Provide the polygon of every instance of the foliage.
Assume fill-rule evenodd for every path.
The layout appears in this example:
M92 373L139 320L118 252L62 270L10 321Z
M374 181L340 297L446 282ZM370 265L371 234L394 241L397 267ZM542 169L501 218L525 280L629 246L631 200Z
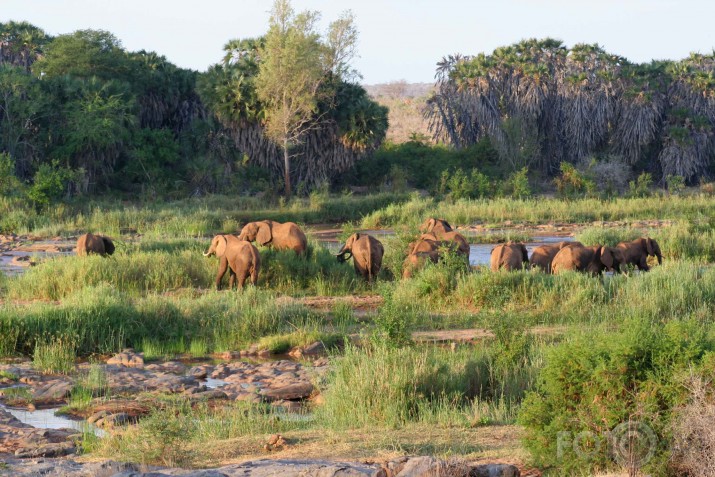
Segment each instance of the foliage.
M561 472L589 469L593 471L618 467L609 451L610 447L604 440L616 426L631 421L641 421L654 432L658 439L652 443L654 456L642 470L665 475L665 464L671 451L657 443L669 438L673 409L687 397L679 377L691 367L697 367L708 361L707 356L714 348L701 325L693 321L674 321L664 324L656 324L635 320L618 332L603 331L583 334L554 347L547 355L546 364L541 373L535 390L529 393L522 407L520 422L527 427L530 437L525 443L541 466L557 467ZM566 435L571 440L588 431L582 443L586 452L577 452L578 448L562 441Z
M669 175L664 179L666 179L667 189L669 194L674 195L678 195L682 193L685 188L685 180L683 176L675 175Z
M502 160L514 170L526 165L547 174L555 170L557 164L566 161L574 163L593 155L620 155L640 172L658 168L663 175L681 175L689 182L710 170L715 152L715 140L710 132L715 124L713 112L715 54L693 54L681 61L634 64L622 57L605 51L599 45L577 44L569 48L556 39L530 39L496 49L491 53L472 56L454 55L444 58L438 63L436 91L428 101L426 113L434 139L461 148L489 138Z
M443 194L448 194L451 198L456 200L466 198L482 198L490 196L492 191L492 186L488 177L476 169L474 169L468 174L460 168L452 172L444 171L440 179L439 192Z
M75 351L75 346L70 337L54 337L50 339L37 341L35 345L33 356L33 367L42 373L57 374L68 374L74 370L75 360L76 356Z
M67 192L68 184L77 178L77 173L67 168L60 167L56 161L51 164L41 164L35 174L32 186L28 189L27 194L28 198L39 208L45 208L49 207L51 203L62 197Z
M588 179L571 164L563 161L560 166L561 175L554 179L558 194L562 197L572 199L578 197L587 195L593 192L595 186L593 182Z
M650 188L653 182L652 175L646 172L642 172L636 179L629 182L629 193L631 197L645 197L651 194Z
M0 153L0 196L6 196L17 195L21 189L21 184L15 174L15 162L9 154L5 153Z

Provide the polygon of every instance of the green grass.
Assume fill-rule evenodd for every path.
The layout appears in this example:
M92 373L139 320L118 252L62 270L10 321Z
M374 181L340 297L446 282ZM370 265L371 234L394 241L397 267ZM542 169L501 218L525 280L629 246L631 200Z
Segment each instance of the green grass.
M595 221L633 221L656 218L663 219L682 219L700 216L712 216L715 212L715 201L709 195L696 195L684 197L673 197L657 196L644 198L588 199L565 200L541 197L529 199L514 199L510 198L448 201L439 202L431 198L414 197L408 202L392 204L382 209L365 216L360 225L365 228L387 227L403 224L416 226L426 217L441 217L456 225L477 224L502 224L507 221L537 225L551 222L588 223Z
M346 337L344 334L322 332L318 330L301 329L287 334L265 336L258 341L257 345L260 350L267 350L274 354L285 354L293 348L302 346L306 346L316 342L321 342L327 350L334 349L345 341Z
M71 374L74 370L76 357L75 350L75 346L70 339L59 337L55 337L49 340L36 342L33 357L33 367L40 372L52 374Z

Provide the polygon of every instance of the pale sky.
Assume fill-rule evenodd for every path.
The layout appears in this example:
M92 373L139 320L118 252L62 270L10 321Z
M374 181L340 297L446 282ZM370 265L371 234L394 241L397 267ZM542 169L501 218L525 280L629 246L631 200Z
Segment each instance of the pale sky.
M598 43L610 52L624 56L632 61L645 62L655 59L680 59L692 52L711 53L715 45L715 0L438 0L292 0L295 10L316 10L322 13L324 27L346 10L353 10L360 33L358 49L360 57L353 64L363 76L364 85L401 80L412 82L432 82L436 63L444 56L455 53L476 54L532 37L541 38L548 36L562 40L569 46L579 42ZM26 20L54 35L87 28L108 30L116 35L127 50L154 50L179 66L204 71L222 58L222 47L229 39L259 36L267 30L270 0L0 0L0 22Z

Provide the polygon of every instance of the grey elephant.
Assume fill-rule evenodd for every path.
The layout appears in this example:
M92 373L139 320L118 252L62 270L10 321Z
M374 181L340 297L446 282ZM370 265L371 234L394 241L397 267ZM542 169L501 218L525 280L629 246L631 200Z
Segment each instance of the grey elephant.
M336 256L339 261L343 262L347 259L346 254L352 256L354 266L356 274L360 276L368 282L372 282L377 276L381 268L382 260L384 253L384 248L380 241L369 235L365 234L355 233L349 237Z
M567 270L573 270L585 272L595 275L601 274L604 270L612 270L615 272L620 272L620 265L624 263L624 258L623 253L619 248L598 245L589 247L581 246L570 246L562 248L553 259L551 267L553 274L558 274Z
M647 272L650 268L647 263L647 258L650 256L656 257L659 265L662 264L662 254L658 243L652 238L643 237L630 242L619 242L616 247L622 251L624 258L624 264L631 264L635 266L640 270Z
M88 233L77 238L76 251L77 255L82 256L93 254L104 256L112 255L115 251L115 247L111 239L105 236Z
M428 218L423 222L419 228L420 233L443 232L451 232L454 230L451 226L446 220L437 218Z
M490 269L495 272L501 269L510 271L524 268L529 262L528 251L523 243L516 243L511 241L504 244L501 244L493 248L491 252Z
M409 245L408 254L403 264L403 278L411 278L414 272L421 267L427 262L438 263L442 258L443 251L456 251L456 246L454 242L446 241L439 241L428 239L421 239Z
M583 246L580 242L572 241L563 241L556 244L549 244L536 247L532 252L530 260L530 265L534 268L538 268L547 273L551 273L551 263L558 252L563 248L569 246Z
M264 246L270 246L278 250L293 250L298 254L305 254L307 250L307 240L306 236L299 226L291 222L281 223L270 220L265 220L248 223L244 226L239 236L239 239L257 243Z
M255 286L258 280L260 269L260 255L256 247L248 241L242 240L233 235L218 234L213 238L208 250L203 255L208 256L216 255L219 259L219 267L215 283L217 291L221 288L221 280L228 269L230 274L229 281L229 288L233 288L236 283L239 289L243 288L246 280L250 277L251 283Z

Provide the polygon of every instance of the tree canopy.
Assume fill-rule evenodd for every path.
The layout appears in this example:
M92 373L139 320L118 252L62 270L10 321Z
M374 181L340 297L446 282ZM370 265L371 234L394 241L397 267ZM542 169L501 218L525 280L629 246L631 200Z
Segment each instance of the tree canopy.
M514 149L531 148L528 163L547 172L555 171L561 162L576 162L586 157L601 154L619 155L630 165L645 163L649 168L658 163L663 175L679 175L691 180L712 168L715 158L715 55L694 54L680 62L655 62L639 65L605 51L598 45L578 44L569 49L559 41L551 39L538 40L532 39L472 57L456 55L445 58L437 65L437 91L428 103L427 113L435 138L458 147L475 144L482 138L490 138L504 160L514 157Z

